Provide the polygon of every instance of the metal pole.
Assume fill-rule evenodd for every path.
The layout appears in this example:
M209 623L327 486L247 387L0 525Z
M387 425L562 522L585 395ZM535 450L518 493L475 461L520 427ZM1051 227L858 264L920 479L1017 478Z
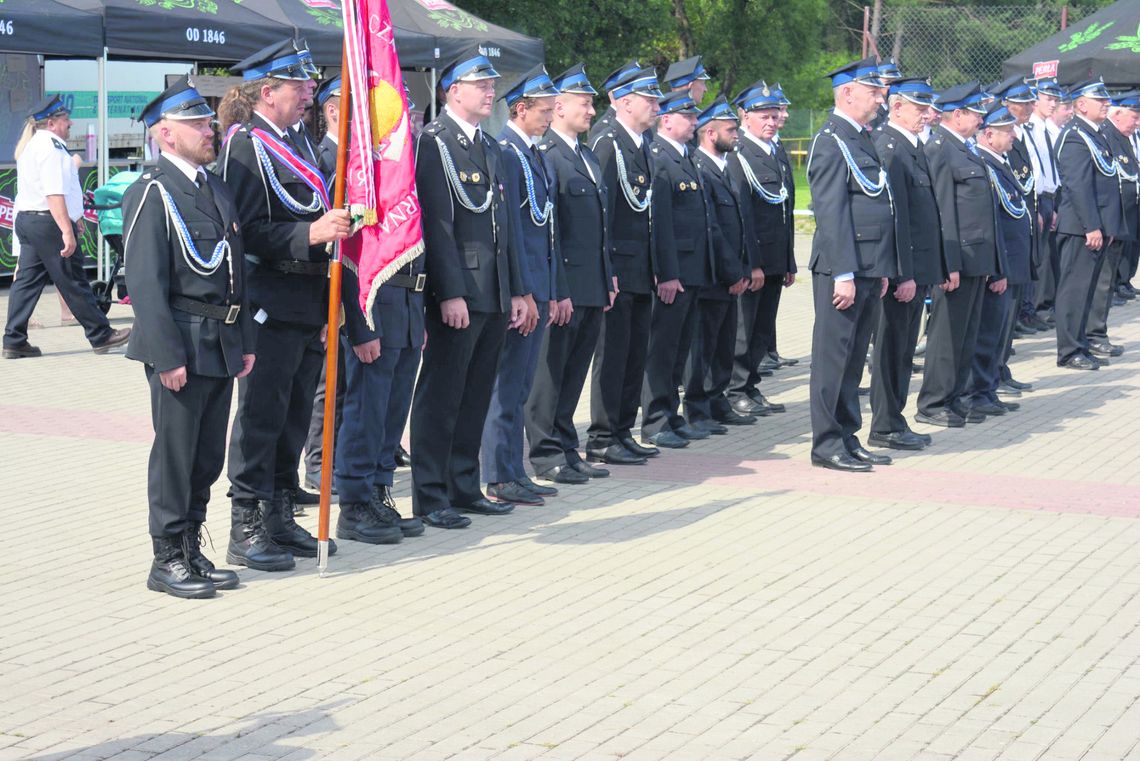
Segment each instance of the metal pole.
M108 113L108 101L106 71L108 49L104 46L102 55L98 60L98 87L97 116L98 128L97 177L98 186L105 184L108 179L109 162ZM113 286L108 280L110 273L109 261L105 251L105 242L100 228L96 225L97 233L97 279L106 282L109 289Z
M436 94L437 84L437 69L433 67L431 70L431 82L430 86L431 90L429 98L430 98L430 103L432 120L437 119L437 98Z
M862 58L866 58L868 54L868 46L870 22L870 6L864 6L862 42Z

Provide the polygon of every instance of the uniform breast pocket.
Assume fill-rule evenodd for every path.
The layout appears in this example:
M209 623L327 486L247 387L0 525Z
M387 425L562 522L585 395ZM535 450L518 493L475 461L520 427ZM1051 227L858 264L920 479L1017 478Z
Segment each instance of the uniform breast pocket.
M953 170L953 175L956 182L961 183L967 183L973 181L984 180L984 169L974 166L965 166L963 167L955 167Z
M931 182L929 176L922 174L912 174L909 179L909 184L916 187L931 187Z
M567 183L566 189L568 194L573 197L581 197L594 194L596 191L596 187L593 183L581 178L570 178Z
M878 224L864 224L855 226L855 235L856 241L876 241L881 239L882 235L882 226Z
M463 261L463 266L467 269L479 269L481 257L485 255L489 255L489 249L485 244L477 242L466 242L462 245Z
M863 175L873 182L878 183L880 176L881 168L877 160L873 157L862 155L854 157L855 163ZM854 173L849 172L849 185L854 189L859 190L860 186L855 178Z

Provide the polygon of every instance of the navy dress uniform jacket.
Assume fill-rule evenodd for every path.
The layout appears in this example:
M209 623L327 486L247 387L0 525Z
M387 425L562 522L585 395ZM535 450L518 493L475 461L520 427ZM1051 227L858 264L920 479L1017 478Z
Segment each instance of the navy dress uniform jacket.
M254 149L249 129L255 126L274 136L278 135L276 128L255 113L251 122L237 130L226 145L221 163L222 177L230 187L237 204L245 246L247 279L251 309L264 309L270 319L316 327L326 321L327 276L315 272L302 274L284 272L273 268L274 263L296 261L324 264L329 261L326 244L309 245L309 227L326 212L322 209L306 214L296 214L286 207L263 178L264 173ZM300 202L307 205L315 193L285 165L270 154L269 160L283 189Z
M242 239L236 203L224 182L206 173L216 204L164 156L155 168L143 174L124 194L126 277L137 318L126 354L162 372L185 366L189 373L213 377L233 377L243 369L242 355L254 353L255 331L245 295ZM224 263L206 277L193 271L183 258L177 236L156 188L146 189L154 181L168 191L202 257L209 257L220 240L229 241L233 266L233 282L231 291L229 267ZM171 296L218 306L238 305L236 322L196 315L170 307Z
M736 153L728 155L728 172L742 190L742 197L747 199L751 219L752 243L748 249L751 267L763 269L766 278L796 272L793 245L794 184L789 170L781 160L775 148L771 155L747 137L741 137ZM751 186L741 165L742 161L747 162L758 183L768 194L779 195L782 186L787 189L788 197L782 204L769 204Z
M708 286L713 285L713 227L715 222L710 212L710 205L698 171L692 160L679 152L665 140L656 140L650 149L653 163L653 193L652 214L661 234L654 235L654 273L659 283L679 278L683 285Z
M714 247L713 278L718 286L702 293L703 298L732 299L726 288L751 275L751 258L749 253L755 246L755 236L751 234L750 210L744 201L744 191L728 170L733 160L732 153L726 157L729 163L724 172L702 151L698 150L693 153L693 162L701 176L713 210L716 224L713 228Z
M607 187L602 182L602 168L597 158L587 146L579 145L578 155L556 134L549 131L539 144L539 149L546 158L552 186L557 195L555 228L557 243L557 254L561 261L560 271L567 286L563 296L571 298L575 307L608 307L614 272L610 255Z
M499 135L505 177L508 181L507 189L509 204L518 211L510 217L518 222L520 273L524 291L530 293L536 301L561 300L568 295L551 221L540 227L534 223L524 176L517 148L530 169L534 182L534 192L540 213L556 191L544 160L527 146L517 132L506 126Z
M1011 217L998 203L998 235L997 240L1006 268L1004 274L1011 286L1024 285L1030 282L1033 269L1031 265L1031 247L1034 236L1032 225L1035 221L1031 206L1027 206L1027 214L1021 218ZM988 167L992 169L997 180L1015 208L1026 200L1018 183L1018 178L1010 165L995 158L983 150L982 156Z
M1117 176L1104 176L1095 166L1092 154L1082 135L1091 140L1096 154L1105 162L1112 161L1113 154L1103 133L1090 127L1082 118L1075 115L1059 137L1056 144L1057 162L1061 185L1066 190L1061 195L1058 211L1057 232L1063 234L1082 236L1095 230L1100 230L1106 238L1110 236L1119 238L1126 233L1120 188Z
M520 274L518 244L510 234L510 211L507 207L506 180L499 145L485 136L482 129L477 131L478 147L466 137L457 123L445 112L421 131L417 142L416 159L417 188L423 211L427 292L431 301L437 304L452 298L463 297L470 311L489 313L509 313L511 297L526 294ZM453 200L439 144L448 150L459 182L474 205L482 205L492 193L490 208L483 214L474 213Z
M873 182L879 181L880 161L870 136L865 130L859 131L844 118L833 115L813 141L808 162L808 172L816 207L836 211L816 217L816 229L809 266L813 273L834 276L851 272L857 277L896 277L894 222L892 211L884 190L879 197L866 196L850 172L835 137L846 143L856 165Z
M914 147L907 137L888 123L875 132L874 141L883 165L887 171L894 198L898 281L913 279L919 287L944 283L949 276L943 251L942 240L939 234L940 220L928 165L920 142Z
M943 247L950 272L958 272L965 277L1000 277L1004 272L996 239L996 208L984 161L968 149L963 140L939 125L923 148L929 165L940 217Z
M651 237L653 226L661 224L655 220L651 223L652 208L638 213L631 207L620 186L616 155L619 151L624 161L627 179L634 197L640 202L645 200L652 184L652 173L648 142L643 140L641 148L637 146L622 124L614 124L610 129L602 133L592 142L591 147L601 165L603 182L606 188L607 216L611 224L609 241L612 265L621 291L633 294L648 294L654 291Z
M1140 190L1136 181L1128 180L1121 176L1118 181L1122 199L1124 225L1127 231L1120 236L1122 239L1134 241L1140 238ZM1138 171L1137 157L1132 147L1131 141L1120 132L1111 121L1106 120L1102 126L1102 131L1109 145L1111 151L1123 172L1131 176L1136 176Z

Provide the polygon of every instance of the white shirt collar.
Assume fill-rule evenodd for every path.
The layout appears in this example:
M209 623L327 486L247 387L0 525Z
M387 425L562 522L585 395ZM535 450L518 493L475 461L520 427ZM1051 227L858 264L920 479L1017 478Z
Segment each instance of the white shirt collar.
M856 130L862 132L866 130L865 126L859 123L850 116L843 112L836 107L833 111L834 115L838 116L846 121L856 128Z
M709 151L703 146L698 149L711 159L720 171L724 171L727 164L727 158L719 156Z
M191 181L197 183L200 176L201 167L194 165L183 158L174 154L163 151L161 155L169 161L176 167Z
M636 132L629 127L619 118L615 118L615 122L625 129L639 150L642 146L643 136L641 133Z
M683 157L687 155L688 151L687 147L676 141L660 133L657 133L657 137L666 142L675 148L679 154Z
M1077 114L1074 116L1079 119L1085 123L1094 133L1099 131L1099 127L1095 124L1083 116L1084 115Z
M773 147L771 143L760 138L746 129L741 132L748 139L749 139L763 149L767 155L771 156L773 153Z
M964 144L967 142L967 138L958 133L947 125L942 125L947 133L958 139L958 140Z
M579 148L579 143L577 137L573 137L561 132L561 131L552 126L551 131L565 142L569 146L571 150L577 153Z
M1006 159L1003 154L999 154L994 151L980 142L975 142L978 149L987 153L998 160L1001 163L1005 163Z
M919 138L918 135L912 132L899 124L889 120L887 125L902 135L911 143L912 147L917 147Z
M445 105L444 110L451 119L455 121L461 130L468 139L474 142L479 128L477 124L472 124L459 117L449 106Z
M513 121L508 121L507 126L511 129L523 140L525 145L529 148L533 147L534 143L534 139L521 130Z
M339 145L339 135L331 130L326 133L326 138L330 140L335 145Z
M286 138L286 131L280 128L268 117L255 109L254 113L264 121L274 130L278 137L282 138Z

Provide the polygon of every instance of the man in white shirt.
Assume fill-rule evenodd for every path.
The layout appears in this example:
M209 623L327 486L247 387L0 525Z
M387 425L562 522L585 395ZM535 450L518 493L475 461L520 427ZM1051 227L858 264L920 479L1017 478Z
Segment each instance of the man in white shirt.
M9 294L7 323L3 340L3 357L9 359L41 356L42 351L28 342L28 324L43 289L49 280L56 286L73 315L84 328L87 339L97 355L128 342L130 329L114 330L98 306L89 285L73 276L71 256L84 256L77 246L75 224L83 214L82 197L77 168L67 150L66 141L70 131L71 117L57 94L40 101L29 114L17 152L17 192L14 204L16 214L15 233L19 241L21 253L19 268Z
M1024 129L1036 180L1036 190L1038 209L1035 227L1038 237L1037 280L1028 286L1023 297L1022 316L1023 322L1039 330L1051 328L1046 316L1037 313L1051 311L1054 301L1059 261L1056 232L1056 220L1057 196L1060 184L1055 155L1055 140L1058 134L1050 120L1060 108L1062 90L1055 79L1038 80L1035 87L1037 98L1034 111Z

